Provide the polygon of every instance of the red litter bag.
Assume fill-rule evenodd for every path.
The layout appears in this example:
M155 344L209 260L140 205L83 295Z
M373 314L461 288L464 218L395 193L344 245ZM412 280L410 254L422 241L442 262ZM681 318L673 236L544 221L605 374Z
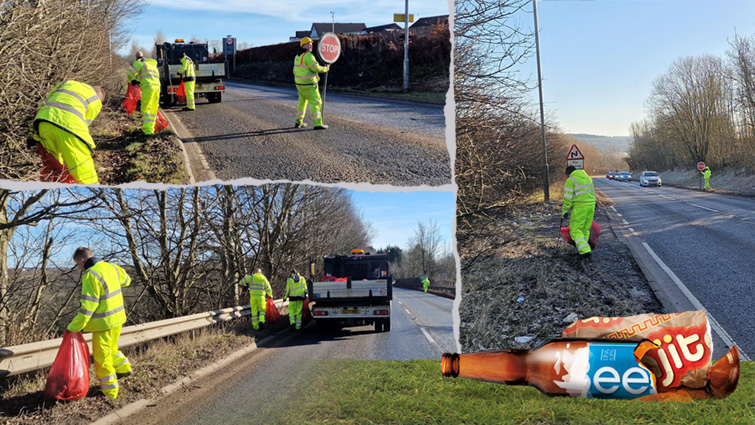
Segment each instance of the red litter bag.
M277 323L280 317L280 315L275 304L271 298L268 298L266 304L266 315L265 313L266 322L271 323Z
M175 95L178 103L181 104L185 104L186 102L186 94L185 85L183 81L182 80L177 90Z
M141 89L137 86L128 83L127 95L122 104L128 115L131 115L136 109L138 101L141 99Z
M167 120L162 114L158 108L157 115L157 117L155 127L155 132L158 132L168 127L170 125L169 124Z
M41 143L37 143L36 152L41 158L42 162L42 168L40 172L40 181L47 182L53 182L73 184L77 183L70 174L67 167L59 162L45 149Z
M588 239L588 243L590 247L592 251L596 248L598 240L600 233L600 226L593 220L590 231L590 235ZM571 245L576 246L575 242L571 239L570 233L569 226L565 227L561 227L560 229L562 237L566 243Z
M45 399L50 400L59 400L64 401L80 399L87 395L89 388L89 372L90 358L88 345L84 339L82 332L70 332L66 331L59 350L50 370L45 388Z
M302 320L305 322L312 318L311 309L310 311L308 298L309 297L305 298L303 302L302 313Z

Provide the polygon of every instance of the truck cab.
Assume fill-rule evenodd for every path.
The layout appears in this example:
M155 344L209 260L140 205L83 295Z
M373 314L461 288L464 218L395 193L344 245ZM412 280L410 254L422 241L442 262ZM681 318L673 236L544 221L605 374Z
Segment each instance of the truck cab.
M164 105L169 106L175 103L175 94L181 82L181 78L178 74L182 67L180 60L185 53L194 63L196 80L194 93L197 98L202 97L207 98L210 103L217 103L221 102L225 86L222 79L225 75L225 65L221 63L209 63L209 52L207 43L185 43L183 39L176 39L174 43L167 42L155 45L155 54L160 74L161 88L161 101Z
M366 254L359 250L354 250L348 255L336 255L323 258L323 275L318 279L313 279L308 288L311 311L318 327L333 325L349 326L374 325L376 332L390 331L390 314L392 297L393 277L389 272L388 254Z

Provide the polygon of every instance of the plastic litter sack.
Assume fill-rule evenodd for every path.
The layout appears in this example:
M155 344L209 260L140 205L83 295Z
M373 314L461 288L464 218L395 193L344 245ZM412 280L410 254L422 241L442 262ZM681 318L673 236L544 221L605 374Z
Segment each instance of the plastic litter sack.
M185 85L183 81L182 80L177 90L175 95L178 103L181 104L186 104L186 92Z
M80 399L87 395L89 388L89 371L90 359L89 348L81 332L70 332L66 331L60 347L49 373L45 388L45 399L50 400L59 400L64 401Z
M302 313L302 321L306 322L312 318L311 309L310 311L308 298L309 297L305 298L303 302Z
M136 110L138 102L141 98L141 89L137 86L128 83L127 95L122 104L128 115L130 115Z
M590 235L588 239L588 243L590 247L592 251L596 248L598 240L600 233L600 226L593 220L590 231ZM571 245L575 245L575 244L570 235L569 225L566 227L561 227L560 230L563 238L565 242Z
M157 114L157 118L155 126L155 132L158 132L168 127L170 125L169 124L167 120L162 114L160 110L158 108Z
M266 310L265 318L267 323L277 323L280 317L280 315L275 304L271 298L268 298L266 304Z

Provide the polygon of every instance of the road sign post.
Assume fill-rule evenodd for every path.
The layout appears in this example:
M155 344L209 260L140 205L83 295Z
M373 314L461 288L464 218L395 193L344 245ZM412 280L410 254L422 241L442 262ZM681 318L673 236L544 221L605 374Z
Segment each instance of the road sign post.
M337 61L341 53L341 45L340 40L335 33L325 33L320 39L318 45L318 54L321 60L330 65ZM324 110L327 85L328 73L326 71L323 89L321 114L324 120Z
M235 74L236 45L236 39L229 35L225 38L223 38L223 53L226 59L227 67L228 65L229 70L228 74L230 74L231 64L228 59L232 54L233 58L233 65L232 69Z
M571 165L578 169L584 169L584 157L579 149L576 144L571 146L566 158L567 167Z
M701 172L702 172L705 168L705 163L701 161L702 162L698 162L697 167L697 169ZM699 181L699 187L702 192L703 189L703 176L700 172Z

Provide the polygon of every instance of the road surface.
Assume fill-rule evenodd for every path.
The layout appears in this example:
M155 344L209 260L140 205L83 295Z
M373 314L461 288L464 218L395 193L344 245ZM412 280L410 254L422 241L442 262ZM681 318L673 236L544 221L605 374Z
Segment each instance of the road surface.
M265 180L311 181L324 183L361 182L407 186L451 184L450 158L445 138L446 131L443 107L377 99L362 96L327 93L324 118L330 129L314 132L310 110L305 120L310 126L305 129L293 129L298 98L295 89L260 86L229 82L220 104L210 104L204 99L198 100L195 112L182 111L177 107L166 109L166 114L184 143L197 182L215 178L227 181L248 177Z
M615 221L612 226L618 229L647 256L664 271L655 276L671 289L685 287L691 296L685 295L683 290L677 291L677 297L694 298L703 306L746 357L755 355L755 321L751 320L755 301L755 203L755 199L710 193L671 187L657 187L641 188L637 181L617 182L596 177L594 185L615 202L615 206L609 213ZM716 360L725 353L726 335L717 337L714 325L714 356Z
M202 379L183 391L179 391L134 415L123 422L145 424L204 424L273 423L277 414L290 400L300 395L302 390L314 390L305 386L319 359L391 360L440 359L444 352L457 352L453 335L452 314L453 300L400 288L394 288L391 332L375 333L372 326L352 327L336 332L316 332L313 322L297 333L287 330L259 348L249 358L216 375Z

